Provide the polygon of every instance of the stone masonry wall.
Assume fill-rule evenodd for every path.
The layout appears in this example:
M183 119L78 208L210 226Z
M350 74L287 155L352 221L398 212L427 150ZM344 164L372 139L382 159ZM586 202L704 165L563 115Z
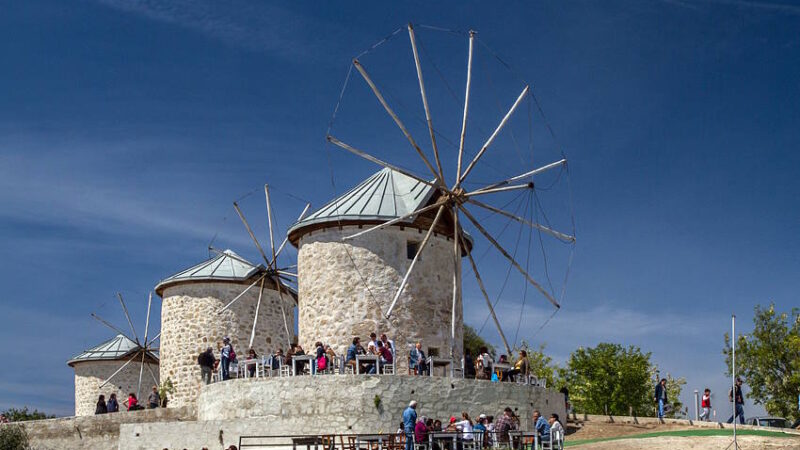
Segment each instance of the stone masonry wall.
M194 410L190 408L156 408L158 409L116 413L85 417L70 417L22 422L21 425L29 436L31 448L38 450L117 450L120 445L120 424L153 422L172 423L184 420L194 420L195 416ZM6 424L1 426L16 426L16 424Z
M208 282L175 285L167 287L163 293L160 346L160 371L162 379L171 378L176 390L172 396L170 405L178 406L193 405L201 385L200 369L197 363L197 356L208 347L212 347L218 359L223 337L229 336L239 359L244 359L247 353L259 292L258 284L251 289L229 308L221 313L216 312L236 297L251 284L218 283ZM259 311L253 347L259 357L270 354L278 348L286 349L288 342L294 338L294 300L285 291L283 297L286 323L280 307L280 298L277 291L269 289L265 286ZM290 331L287 336L285 323Z
M239 445L239 436L290 435L338 433L392 433L397 429L403 410L411 399L419 401L418 414L443 420L466 411L474 418L483 413L499 416L507 405L521 418L521 428L528 430L532 428L530 421L533 409L537 408L546 416L553 412L566 417L563 395L555 391L524 385L442 377L325 375L241 380L232 380L203 387L198 400L198 422L124 425L121 429L120 450L138 450L158 448L199 448L222 449L232 444ZM375 406L376 395L381 401Z
M407 256L407 242L422 242L425 232L414 228L391 227L371 232L352 240L342 242L341 237L359 232L358 226L345 226L341 231L336 227L315 231L301 237L298 250L299 296L299 337L306 350L317 340L331 345L338 354L343 354L354 336L360 336L365 348L371 332L385 333L394 341L397 352L398 373L407 373L408 351L419 340L427 354L432 347L443 357L449 356L451 343L452 284L454 261L452 240L440 235L434 235L423 252L389 320L384 317L411 261ZM459 292L457 305L455 359L459 361L462 353L463 327L461 296Z
M108 399L111 393L116 393L121 408L123 408L122 401L127 399L129 392L136 393L137 389L141 364L140 362L132 362L114 377L111 382L102 388L99 387L117 370L126 362L122 361L91 361L74 363L75 379L75 416L82 416L94 415L97 401L101 393ZM153 385L153 377L145 366L142 377L141 396L146 397L150 392ZM159 378L159 369L157 364L149 364L155 377Z

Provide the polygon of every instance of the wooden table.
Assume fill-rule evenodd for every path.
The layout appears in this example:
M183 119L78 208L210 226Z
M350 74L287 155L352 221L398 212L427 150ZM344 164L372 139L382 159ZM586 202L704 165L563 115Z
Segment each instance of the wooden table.
M297 362L307 362L310 364L315 364L315 359L314 355L296 355L292 357L292 369L293 375L298 375L297 370Z
M375 366L376 374L378 373L379 356L375 355L356 355L356 374L360 374L360 366L362 362L373 362Z

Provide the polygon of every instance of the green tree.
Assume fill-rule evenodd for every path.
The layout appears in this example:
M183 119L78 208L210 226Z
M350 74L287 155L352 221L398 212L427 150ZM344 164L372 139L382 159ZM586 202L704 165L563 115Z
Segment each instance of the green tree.
M738 335L736 339L736 364L737 372L751 389L745 396L754 400L754 404L763 404L768 414L796 419L800 417L797 409L798 395L800 391L800 309L794 307L790 313L780 313L775 311L774 303L767 308L763 308L759 305L755 306L754 327L751 333ZM727 375L731 374L731 356L730 337L726 332L724 351L728 368Z
M20 409L14 408L10 408L2 413L9 421L16 422L54 418L54 415L49 415L36 409L30 412L27 406Z
M638 347L631 346L626 348L618 344L601 343L593 348L580 348L572 353L564 370L565 380L570 392L570 399L578 411L594 414L602 414L627 415L631 406L635 415L652 415L653 388L650 373L651 365L650 360L651 354L642 352Z
M559 366L553 362L551 357L547 356L544 352L545 344L541 344L538 349L531 349L528 343L524 340L522 340L517 350L522 351L526 351L530 365L530 369L531 373L540 379L545 379L549 388L555 388L561 381L559 374Z
M490 355L495 356L495 348L479 335L473 327L465 324L463 327L463 345L464 351L469 351L472 356L478 355L481 347L485 346L489 351Z

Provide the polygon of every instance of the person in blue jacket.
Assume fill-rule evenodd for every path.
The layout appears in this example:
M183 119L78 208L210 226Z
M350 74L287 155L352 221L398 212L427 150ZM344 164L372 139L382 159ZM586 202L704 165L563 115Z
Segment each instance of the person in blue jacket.
M417 420L417 411L416 413L417 401L412 400L407 408L403 411L402 418L404 430L406 437L405 450L414 450L414 433Z

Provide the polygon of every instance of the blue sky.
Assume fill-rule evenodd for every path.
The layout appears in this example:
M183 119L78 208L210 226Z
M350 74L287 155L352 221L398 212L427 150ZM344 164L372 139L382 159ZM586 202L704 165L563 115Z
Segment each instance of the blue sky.
M721 352L731 313L736 311L742 331L750 327L754 304L773 302L784 311L797 304L797 276L800 266L799 100L800 8L790 3L731 1L455 3L349 4L106 0L73 2L11 2L0 18L0 95L0 246L5 249L0 337L12 353L0 387L0 408L27 405L62 415L73 411L72 371L64 361L111 335L88 315L94 311L120 325L125 322L113 294L120 290L128 300L137 326L143 327L147 293L158 280L205 258L209 241L257 260L230 202L251 192L241 203L264 237L262 184L271 183L279 228L286 229L308 200L317 206L378 169L324 143L326 130L351 58L408 21L456 30L473 29L516 70L509 73L481 47L481 81L490 83L478 88L468 147L475 148L521 90L516 73L531 83L557 139L549 138L540 115L517 114L512 128L523 142L530 129L536 162L550 162L561 146L568 155L578 240L561 311L538 332L553 308L512 280L498 306L506 333L540 344L559 362L575 348L608 341L641 346L664 371L687 378L686 392L710 386L722 407L726 383ZM357 78L352 79L333 132L414 170L421 169L412 151ZM425 65L436 122L450 139L457 140L466 50L464 36L418 28L418 35L443 76ZM424 130L412 117L421 111L406 34L402 32L362 60L408 110L416 139L430 149ZM519 173L510 132L503 134L485 160L503 174ZM563 178L555 191L540 193L554 222L570 224ZM465 321L480 328L487 311L474 282L466 280ZM481 270L495 296L502 284L508 264L488 253ZM566 266L564 248L553 247L550 262L557 291ZM474 179L489 181L493 171L481 166ZM499 339L489 323L483 333L496 343ZM454 100L446 97L447 82L457 87ZM451 148L445 170L453 171ZM513 231L502 242L514 245Z

